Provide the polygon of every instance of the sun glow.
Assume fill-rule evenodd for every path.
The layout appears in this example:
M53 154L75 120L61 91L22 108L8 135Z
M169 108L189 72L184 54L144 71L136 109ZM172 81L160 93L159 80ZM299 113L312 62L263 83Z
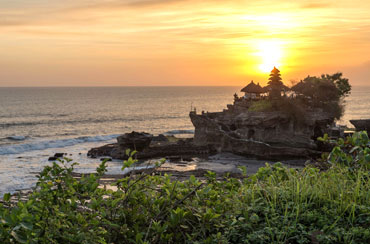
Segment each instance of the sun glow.
M270 72L273 68L274 66L278 68L281 64L282 59L283 55L283 51L281 42L277 41L259 41L257 45L258 53L257 51L257 56L259 56L261 60L261 62L259 66L259 68L262 72L266 73Z

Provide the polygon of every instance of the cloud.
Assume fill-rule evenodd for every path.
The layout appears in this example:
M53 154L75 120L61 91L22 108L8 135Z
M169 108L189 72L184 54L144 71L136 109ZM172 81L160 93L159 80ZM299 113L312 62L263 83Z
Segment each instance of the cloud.
M180 2L187 2L192 0L136 0L138 1L133 1L128 3L125 1L123 1L127 3L123 3L124 5L131 6L143 7L147 6L160 5L167 4L165 5L174 4Z
M309 3L301 5L301 8L306 9L315 9L328 8L332 6L333 5L327 2L315 2L313 3Z

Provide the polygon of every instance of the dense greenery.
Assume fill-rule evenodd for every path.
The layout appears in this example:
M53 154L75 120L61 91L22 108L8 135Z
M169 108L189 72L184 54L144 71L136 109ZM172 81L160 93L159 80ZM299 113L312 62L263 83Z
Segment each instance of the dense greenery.
M351 86L347 78L342 77L342 73L328 74L324 74L319 77L313 76L308 76L292 87L290 88L291 92L286 92L290 89L285 86L281 80L281 75L278 69L274 68L271 72L269 79L268 86L264 88L269 92L269 100L252 101L248 111L280 111L286 114L291 118L298 122L304 122L306 112L315 109L321 109L331 117L334 119L339 119L342 117L344 110L344 98L350 94ZM284 92L283 96L280 94Z
M338 119L342 116L344 109L343 103L343 99L350 94L351 88L348 79L342 77L342 73L336 73L332 75L326 74L321 75L321 77L311 76L306 77L304 80L292 87L292 90L303 96L300 97L301 103L308 105L312 107L322 108L326 112L330 114L335 118Z
M131 175L117 181L115 191L99 187L98 181L107 169L104 161L97 170L97 173L85 176L78 180L71 176L75 164L66 159L45 168L40 175L36 190L29 196L29 200L12 205L9 201L10 195L4 195L5 204L0 205L0 243L370 243L370 159L369 138L365 131L344 140L337 141L334 150L324 158L331 166L328 170L320 172L317 168L307 167L302 170L288 169L279 164L267 165L259 170L255 175L239 179L226 177L222 181L216 179L215 173L209 172L203 182L191 176L187 181L181 182L170 179L169 175L159 176L149 174ZM136 161L131 157L122 167L130 167ZM328 141L327 136L320 140Z

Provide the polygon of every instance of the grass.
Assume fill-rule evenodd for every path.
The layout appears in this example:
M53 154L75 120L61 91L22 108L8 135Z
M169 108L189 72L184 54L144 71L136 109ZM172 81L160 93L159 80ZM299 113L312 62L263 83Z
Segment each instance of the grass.
M0 206L0 243L7 243L370 243L370 152L368 135L363 131L346 140L339 140L331 153L324 158L331 167L324 171L311 167L300 170L284 168L281 164L267 165L259 170L255 175L242 179L226 177L221 181L216 179L216 173L208 172L205 181L200 181L193 176L184 182L172 181L168 175L162 176L146 174L128 176L116 182L117 191L99 188L98 179L107 170L103 161L95 175L86 175L79 181L70 176L74 166L69 160L63 160L45 168L39 177L38 188L30 197L28 201L12 205L9 201L10 194L4 196L5 203ZM131 156L122 167L129 167L136 162ZM322 141L330 141L326 136Z
M257 101L253 101L251 105L248 109L248 111L252 112L256 112L269 111L272 109L272 104L270 100L259 100Z

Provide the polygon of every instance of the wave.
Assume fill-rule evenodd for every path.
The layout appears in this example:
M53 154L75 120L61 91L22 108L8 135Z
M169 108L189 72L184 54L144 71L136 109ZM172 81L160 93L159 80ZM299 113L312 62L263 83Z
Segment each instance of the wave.
M18 154L23 153L28 151L39 150L43 150L51 148L62 148L79 144L83 143L92 142L106 141L111 140L119 136L119 134L112 135L89 136L73 138L56 140L49 140L39 141L31 143L20 144L5 146L0 147L0 155L14 154Z
M49 120L46 120L35 122L28 121L16 122L0 123L0 128L19 127L26 126L47 125L56 125L77 124L98 124L110 122L131 122L147 120L159 120L166 119L164 120L173 119L177 119L182 117L176 116L153 116L155 117L145 118L141 117L133 118L108 118L96 119L90 118L92 119L70 120L56 120L53 118Z
M6 137L6 139L11 140L18 141L22 141L26 139L28 137L26 136L8 136L10 137Z
M194 134L194 130L171 130L164 133L166 135L184 134Z

